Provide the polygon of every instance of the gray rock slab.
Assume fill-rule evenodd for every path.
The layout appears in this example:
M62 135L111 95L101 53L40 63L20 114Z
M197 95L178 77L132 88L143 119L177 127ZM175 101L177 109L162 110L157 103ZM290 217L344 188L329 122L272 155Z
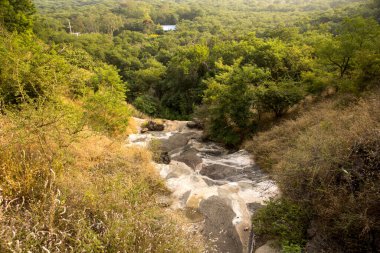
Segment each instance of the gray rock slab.
M212 249L215 249L211 252L226 253L239 253L243 251L243 247L238 234L236 230L231 221L235 216L235 214L231 208L231 207L226 204L224 200L216 196L212 196L206 200L202 201L199 209L205 218L204 230L203 233L206 238L208 238L208 242L212 244Z

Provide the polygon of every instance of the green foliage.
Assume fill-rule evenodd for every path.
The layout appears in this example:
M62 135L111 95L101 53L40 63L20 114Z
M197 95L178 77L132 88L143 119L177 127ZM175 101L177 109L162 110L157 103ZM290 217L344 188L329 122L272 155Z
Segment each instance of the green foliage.
M380 35L380 26L372 19L365 19L361 17L351 19L347 19L338 26L337 36L328 35L320 42L320 46L318 50L318 53L323 61L338 70L340 78L343 78L357 64L356 57L360 51L366 51L371 49L378 39Z
M220 72L214 78L210 78L205 81L208 88L205 92L204 102L208 107L206 128L207 127L210 135L217 140L232 145L239 144L247 135L251 133L260 122L260 116L264 113L273 113L278 117L282 116L290 107L298 103L304 97L303 92L297 83L286 81L278 83L268 81L271 77L271 70L266 71L256 66L248 65L241 66L242 59L235 62L233 66L228 66L224 65L220 62L215 63Z
M124 135L128 125L128 121L131 113L125 102L120 98L120 94L107 90L100 90L89 96L86 100L84 107L86 111L85 116L86 120L89 125L93 130L113 136Z
M35 41L28 36L3 33L0 36L3 38L0 44L0 98L2 105L16 105L21 103L30 102L37 99L53 99L59 93L61 94L67 92L67 85L71 68L63 59L57 56L45 45L39 41Z
M41 29L35 29L37 33L48 41L57 43L68 42L87 51L93 56L117 67L124 81L129 84L128 101L134 103L135 98L140 105L142 96L154 97L160 104L156 115L171 118L189 118L196 107L202 104L202 95L207 88L203 80L215 76L218 71L216 62L221 58L225 64L230 65L242 57L242 65L253 65L271 74L270 79L278 84L305 81L305 90L315 94L321 94L326 87L333 82L339 87L341 82L333 80L335 71L342 72L343 76L353 79L353 90L364 90L369 82L373 86L379 69L377 47L368 45L378 42L374 36L377 25L372 21L358 18L348 19L356 13L365 13L365 6L358 10L359 3L326 1L285 3L277 3L273 5L259 1L246 2L226 0L217 5L210 1L200 1L162 2L154 0L119 2L113 0L99 1L84 4L80 1L62 2L54 3L49 0L41 0L36 2L43 15L44 25L39 21L38 25ZM76 31L85 33L78 37L67 34L65 30L68 18ZM177 31L164 33L160 28L160 24L177 24ZM361 40L365 50L356 50L358 41L355 37L371 38ZM65 17L60 16L53 10L58 3ZM347 55L353 55L354 59L347 60ZM278 108L277 114L284 113ZM332 15L328 10L336 10ZM304 80L305 73L310 75ZM345 16L347 20L341 22Z
M294 202L284 199L270 201L264 208L257 211L253 218L253 223L256 235L264 235L276 238L280 241L285 252L291 252L290 249L298 249L304 245L306 241L306 232L308 224L308 217L309 213L308 210ZM300 250L293 252L301 252Z
M170 61L168 65L167 85L162 87L165 91L162 100L163 105L167 107L170 110L181 115L190 115L193 111L193 106L200 103L203 88L201 80L207 72L207 61L209 54L209 50L206 46L200 45L195 45L184 48L180 48Z
M320 94L324 91L325 91L328 86L331 85L331 80L333 79L329 73L324 71L320 71L320 72L315 71L313 72L304 72L302 75L302 81L305 86L305 90L309 93L314 94Z
M161 63L153 58L148 58L141 68L133 72L132 73L130 79L130 92L132 96L138 96L138 95L151 93L153 91L158 89L160 83L164 78L166 74L166 67Z
M287 243L286 242L282 244L282 252L285 253L302 253L302 248L301 246L297 244L293 244Z
M157 114L159 109L159 105L155 98L150 96L139 96L134 100L133 105L140 111L148 115L150 115L152 116Z
M32 25L32 16L35 12L35 8L31 0L0 0L0 24L4 25L6 29L12 32L14 31L21 32L25 32L31 29Z
M225 66L221 62L217 63L220 73L214 78L209 79L205 82L208 88L205 92L204 102L208 107L207 114L207 130L212 137L229 145L236 145L240 143L248 132L249 133L256 123L257 116L254 111L254 87L258 81L268 78L269 73L250 65L240 66L241 60L236 62L231 66Z
M286 82L282 83L266 83L257 88L255 92L255 97L257 105L258 111L270 111L275 113L276 117L280 117L292 106L298 103L303 98L303 94L302 89L295 83L291 83Z

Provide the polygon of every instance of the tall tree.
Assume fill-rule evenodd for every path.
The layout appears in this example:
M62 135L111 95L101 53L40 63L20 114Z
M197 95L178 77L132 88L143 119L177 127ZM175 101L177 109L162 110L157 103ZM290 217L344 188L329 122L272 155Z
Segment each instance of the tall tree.
M24 32L30 29L32 25L32 21L31 16L35 13L35 9L34 5L31 0L0 0L0 22L5 26L7 30L12 31Z
M374 19L365 19L361 17L347 19L341 23L338 30L339 34L335 36L326 36L320 44L318 51L320 58L326 63L338 69L340 78L343 78L354 64L354 61L359 51L366 50L370 50L370 47L377 41L377 37L379 32L378 25Z

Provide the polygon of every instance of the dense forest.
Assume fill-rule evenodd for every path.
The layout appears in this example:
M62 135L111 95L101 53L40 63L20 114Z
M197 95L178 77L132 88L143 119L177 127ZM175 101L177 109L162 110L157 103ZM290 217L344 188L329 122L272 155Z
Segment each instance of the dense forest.
M199 121L208 139L222 143L233 150L244 146L254 154L259 165L276 179L281 189L281 197L270 202L252 218L259 240L276 239L284 252L377 252L380 248L380 132L379 89L380 83L380 1L342 0L164 0L0 0L0 252L24 252L38 248L52 252L199 252L203 246L195 239L190 243L176 227L175 221L163 216L163 208L154 201L158 194L169 194L161 181L153 176L149 152L138 149L123 150L121 140L132 131L131 115L141 115L145 117ZM164 31L161 25L176 25L175 31Z

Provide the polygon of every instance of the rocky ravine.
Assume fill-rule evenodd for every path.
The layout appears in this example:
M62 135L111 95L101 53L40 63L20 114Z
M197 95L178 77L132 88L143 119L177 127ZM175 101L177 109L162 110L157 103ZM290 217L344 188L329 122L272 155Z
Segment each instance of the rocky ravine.
M243 150L232 153L216 143L202 141L202 131L188 128L186 121L165 121L165 131L156 132L150 131L140 134L134 134L129 136L127 145L147 147L152 140L160 141L161 152L168 157L162 160L169 164L154 164L162 177L166 180L167 187L172 191L172 200L171 208L184 210L189 219L198 224L209 245L209 252L232 253L247 253L251 247L251 214L266 200L278 194L278 189L274 182L256 166L254 161L247 151ZM143 120L135 119L141 125Z

